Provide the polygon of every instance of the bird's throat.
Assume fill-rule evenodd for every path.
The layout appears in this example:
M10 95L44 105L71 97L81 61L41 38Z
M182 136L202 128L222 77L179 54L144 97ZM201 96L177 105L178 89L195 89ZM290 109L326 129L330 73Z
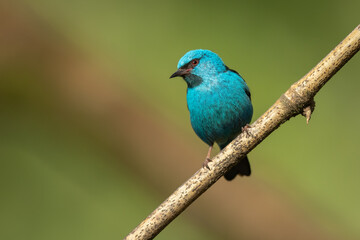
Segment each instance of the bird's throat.
M188 88L192 88L197 86L201 84L203 81L203 79L202 78L198 76L193 74L188 74L190 75L184 76L184 80L185 80L188 86Z

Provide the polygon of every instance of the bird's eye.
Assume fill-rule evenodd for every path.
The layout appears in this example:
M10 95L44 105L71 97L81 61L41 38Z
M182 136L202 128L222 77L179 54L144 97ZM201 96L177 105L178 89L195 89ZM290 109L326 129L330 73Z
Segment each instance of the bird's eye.
M197 59L195 59L191 61L192 65L195 66L199 63L199 60Z

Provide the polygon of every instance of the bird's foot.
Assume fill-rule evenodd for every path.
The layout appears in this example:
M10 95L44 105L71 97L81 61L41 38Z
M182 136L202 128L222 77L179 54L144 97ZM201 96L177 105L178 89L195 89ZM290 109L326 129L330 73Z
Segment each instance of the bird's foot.
M253 135L249 130L251 127L249 124L247 124L243 127L242 128L242 132L245 132L247 136L255 137Z
M209 168L208 163L212 162L212 160L211 159L207 157L203 163L203 168L208 168L206 169L210 170L210 166Z
M212 162L211 157L210 159L212 149L213 147L213 145L210 145L209 148L205 161L203 163L203 168L204 168L206 167L209 171L210 169L210 167L208 165L209 162Z

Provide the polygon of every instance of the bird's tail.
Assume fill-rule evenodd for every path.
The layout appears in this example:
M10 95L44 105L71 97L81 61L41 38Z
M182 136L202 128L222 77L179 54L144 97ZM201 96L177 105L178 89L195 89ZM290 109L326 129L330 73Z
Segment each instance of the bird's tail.
M249 161L247 157L246 155L246 157L242 159L239 163L233 167L224 175L225 179L229 181L233 180L236 176L238 174L241 176L250 176L251 174L251 170Z

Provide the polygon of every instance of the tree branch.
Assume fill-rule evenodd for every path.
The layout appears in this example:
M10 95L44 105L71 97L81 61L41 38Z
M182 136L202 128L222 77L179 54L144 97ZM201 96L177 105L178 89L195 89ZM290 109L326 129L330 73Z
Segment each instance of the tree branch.
M211 169L203 168L199 170L188 180L171 195L124 239L152 239L195 200L211 186L229 169L238 163L239 158L245 156L283 123L295 116L302 113L306 118L308 122L315 105L313 99L317 93L329 79L355 55L360 48L360 24L352 32L307 74L302 78L291 86L263 115L252 124L249 130L250 134L242 133L224 149L212 159L209 165Z

